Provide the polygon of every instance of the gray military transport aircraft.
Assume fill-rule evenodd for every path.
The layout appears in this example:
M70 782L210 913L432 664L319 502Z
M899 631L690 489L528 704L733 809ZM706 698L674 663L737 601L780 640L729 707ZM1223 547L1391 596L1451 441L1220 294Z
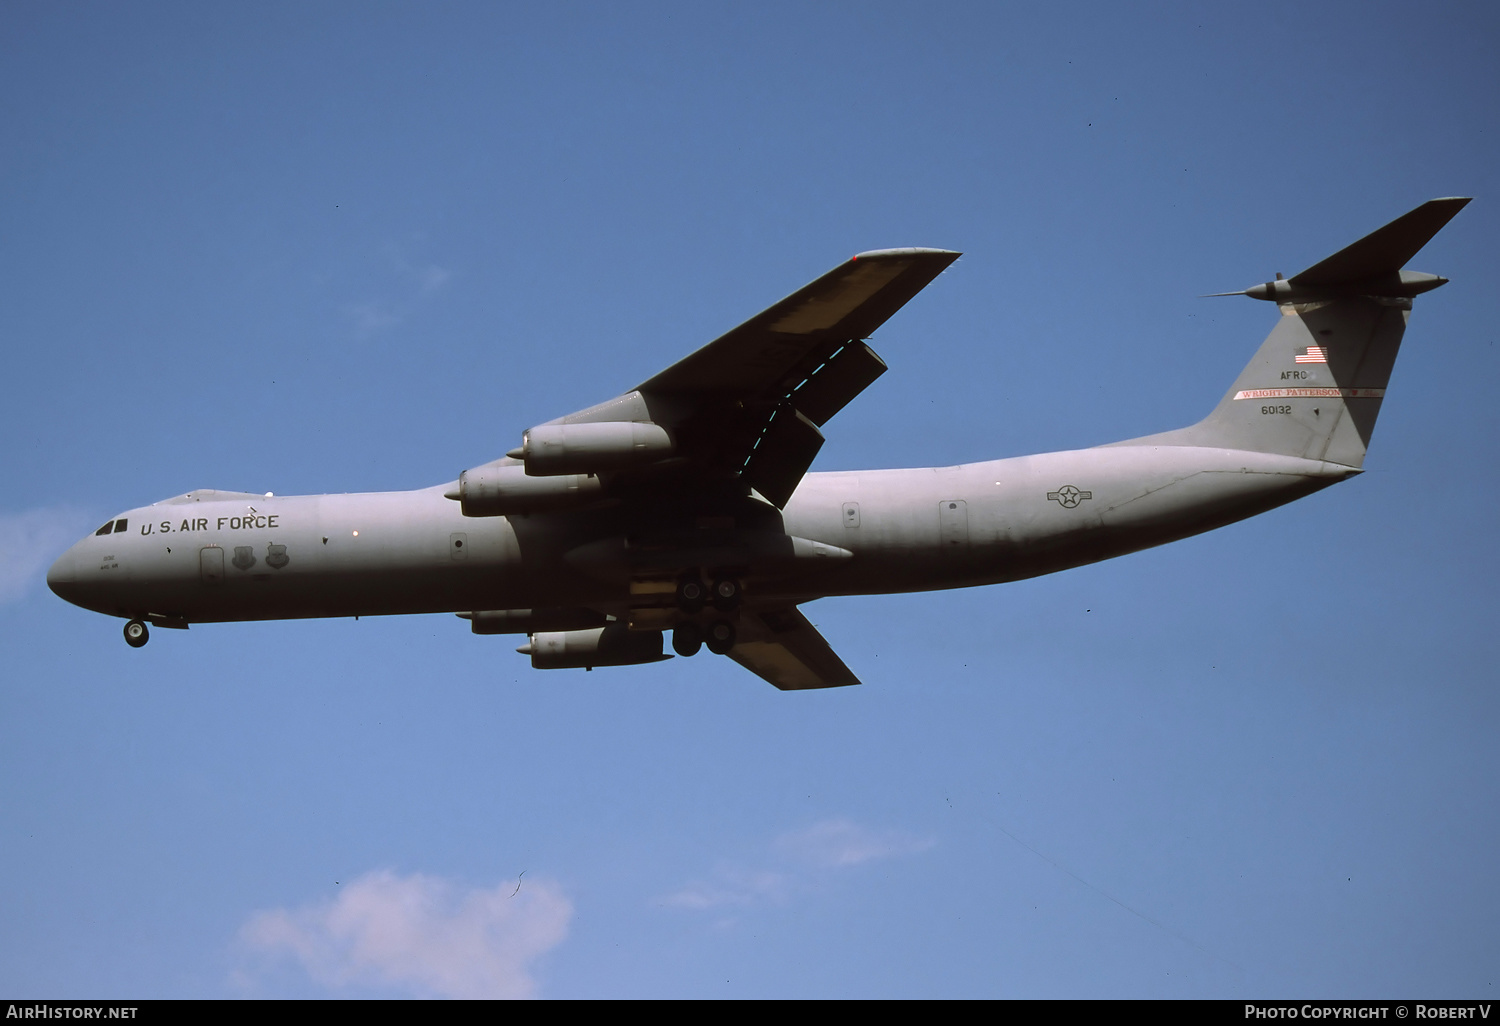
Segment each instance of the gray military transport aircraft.
M661 661L667 629L677 654L723 653L782 690L858 684L858 680L797 607L820 597L982 586L1050 573L1187 537L1266 511L1359 473L1414 298L1448 279L1401 269L1469 200L1431 200L1303 272L1233 293L1277 303L1281 317L1254 357L1208 417L1190 427L1092 448L938 468L806 473L825 439L819 428L887 369L864 340L960 255L930 248L864 252L625 394L528 430L506 457L464 471L455 482L409 492L292 496L201 490L121 513L63 553L47 574L52 591L81 607L126 618L125 639L144 646L149 628L240 620L456 612L479 634L523 634L535 668L587 668Z

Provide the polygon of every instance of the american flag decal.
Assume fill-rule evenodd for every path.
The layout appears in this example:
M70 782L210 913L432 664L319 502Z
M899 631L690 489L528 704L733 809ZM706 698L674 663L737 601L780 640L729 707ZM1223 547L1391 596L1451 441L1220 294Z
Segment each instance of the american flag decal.
M1295 355L1295 362L1299 364L1320 363L1327 364L1327 351L1326 347L1314 345L1298 349Z

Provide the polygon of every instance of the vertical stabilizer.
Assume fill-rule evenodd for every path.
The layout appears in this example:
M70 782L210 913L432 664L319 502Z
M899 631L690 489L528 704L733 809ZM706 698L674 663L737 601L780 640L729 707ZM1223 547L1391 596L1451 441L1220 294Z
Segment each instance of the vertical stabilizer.
M1469 201L1453 198L1430 201L1299 274L1236 293L1278 302L1281 319L1210 416L1193 426L1120 444L1187 445L1240 449L1320 460L1355 468L1362 466L1410 313L1414 296L1441 286L1448 279L1402 270L1402 266Z
M1158 444L1198 445L1281 454L1361 467L1409 315L1409 300L1396 305L1364 297L1317 303L1283 305L1280 321L1212 413L1199 424L1149 440Z

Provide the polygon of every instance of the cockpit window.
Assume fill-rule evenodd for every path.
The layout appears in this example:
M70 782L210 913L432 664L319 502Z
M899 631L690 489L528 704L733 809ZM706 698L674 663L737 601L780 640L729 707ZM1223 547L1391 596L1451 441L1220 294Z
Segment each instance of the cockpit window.
M110 534L114 526L114 522L112 521L106 523L94 533L97 536L101 536Z
M114 533L119 533L125 531L128 525L128 520L124 518L114 521L113 529Z

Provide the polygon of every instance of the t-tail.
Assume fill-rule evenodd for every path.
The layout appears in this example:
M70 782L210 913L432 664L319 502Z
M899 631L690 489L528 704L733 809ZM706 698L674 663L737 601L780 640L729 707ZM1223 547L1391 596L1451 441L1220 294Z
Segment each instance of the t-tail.
M1402 268L1470 199L1456 197L1431 200L1300 273L1225 295L1245 295L1278 303L1282 318L1216 408L1203 421L1189 427L1122 444L1206 446L1294 456L1357 468L1362 466L1415 296L1446 284L1447 279Z

